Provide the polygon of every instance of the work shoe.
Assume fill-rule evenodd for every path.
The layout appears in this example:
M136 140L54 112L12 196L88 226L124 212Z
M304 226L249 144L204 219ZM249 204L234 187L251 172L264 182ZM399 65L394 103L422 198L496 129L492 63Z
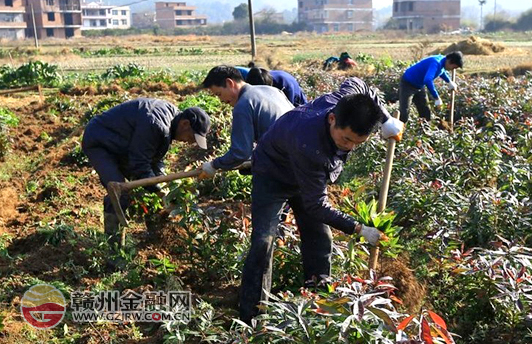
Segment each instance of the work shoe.
M109 245L114 249L117 244L120 248L120 223L117 215L113 213L104 213L104 232L108 240Z
M106 271L110 272L114 272L124 270L127 264L127 262L123 257L119 256L115 256L108 259L105 264L106 268Z
M147 229L143 236L142 240L148 243L153 243L162 240L163 234L163 229L168 217L168 213L161 212L145 218L145 224Z

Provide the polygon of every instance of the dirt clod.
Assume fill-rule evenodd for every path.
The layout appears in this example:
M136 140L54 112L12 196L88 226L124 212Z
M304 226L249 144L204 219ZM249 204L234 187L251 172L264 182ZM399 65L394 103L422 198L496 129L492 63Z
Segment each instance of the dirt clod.
M426 293L425 287L419 282L410 268L406 258L393 259L389 258L382 258L380 264L380 268L379 270L382 275L392 277L394 286L398 288L396 296L403 301L403 305L411 314L419 312L423 304Z

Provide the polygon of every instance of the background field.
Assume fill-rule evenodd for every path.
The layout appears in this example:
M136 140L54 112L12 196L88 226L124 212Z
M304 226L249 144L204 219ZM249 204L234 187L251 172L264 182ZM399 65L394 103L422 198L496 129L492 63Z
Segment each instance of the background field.
M39 52L46 55L40 58L58 64L63 71L88 71L103 70L115 64L135 62L150 68L169 68L176 71L196 70L222 63L238 65L246 65L250 60L249 36L189 37L125 36L127 37L93 39L83 38L70 41L66 44L60 41L43 41ZM337 56L345 50L354 56L360 53L369 54L379 58L385 57L397 60L413 59L412 48L423 42L426 53L449 46L450 44L467 38L467 36L429 36L407 37L391 32L386 34L331 36L322 36L307 34L280 36L262 36L257 39L259 61L270 58L274 64L279 63L289 64L310 59L323 60L330 56ZM485 37L496 43L501 43L510 48L505 53L488 56L468 56L465 73L494 71L506 67L511 67L530 62L532 58L532 37L528 32ZM123 47L127 49L159 49L159 53L152 53L147 56L143 54L132 56L114 55L99 57L82 57L71 53L71 49L97 50L108 47ZM0 60L0 63L19 63L26 60L15 58L11 61L7 56ZM18 44L21 49L31 48L31 40L22 45ZM5 47L15 46L15 43L6 43Z

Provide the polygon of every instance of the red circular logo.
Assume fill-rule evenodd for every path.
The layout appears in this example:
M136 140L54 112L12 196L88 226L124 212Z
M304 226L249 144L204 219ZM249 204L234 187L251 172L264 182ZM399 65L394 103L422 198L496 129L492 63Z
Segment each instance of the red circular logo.
M63 295L58 289L51 285L45 284L39 284L33 286L25 292L21 301L21 311L25 320L33 327L37 329L49 329L57 326L64 316L66 309L66 301Z

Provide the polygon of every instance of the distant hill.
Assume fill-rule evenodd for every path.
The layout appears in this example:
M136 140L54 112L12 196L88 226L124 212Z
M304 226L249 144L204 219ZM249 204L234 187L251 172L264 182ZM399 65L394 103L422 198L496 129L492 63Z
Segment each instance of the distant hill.
M234 8L241 3L247 3L247 0L179 0L184 1L189 5L196 6L198 14L205 14L208 18L208 23L220 23L220 22L233 20L232 13ZM290 10L297 7L297 0L253 0L254 12L258 11L266 7L274 7L277 11ZM155 0L146 0L130 6L133 12L155 11ZM125 5L133 3L136 0L113 0L109 1L105 1L115 5Z

